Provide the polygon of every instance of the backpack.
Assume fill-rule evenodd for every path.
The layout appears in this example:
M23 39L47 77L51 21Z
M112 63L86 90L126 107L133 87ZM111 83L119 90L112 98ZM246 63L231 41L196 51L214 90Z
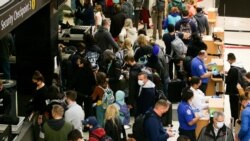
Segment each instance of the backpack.
M189 22L183 23L180 24L180 32L190 33L188 34L192 35L192 31L191 24L190 24L192 20L189 20Z
M113 141L113 140L110 136L106 135L105 135L101 137L98 136L94 134L90 134L90 136L95 138L99 140L97 141Z
M144 0L134 0L134 9L137 10L141 10L142 8L142 6L144 2Z
M113 91L109 88L103 89L101 86L100 89L101 87L104 91L104 93L102 99L102 105L103 109L105 109L110 105L114 103L115 99L113 93Z
M99 58L100 54L96 52L88 51L86 54L85 59L89 61L92 67L98 66L97 65L98 63L97 62Z
M152 116L152 114L148 112L144 113L146 114L142 114L137 117L136 118L134 123L132 129L133 134L136 141L146 141L147 139L147 137L144 131L144 121L151 116Z
M244 90L247 86L247 83L244 78L247 72L245 69L246 68L235 67L238 71L238 82Z
M120 103L116 102L116 103L119 107L119 116L121 120L123 126L124 125L128 125L130 121L130 112L128 106L126 104L122 105Z
M165 8L165 0L156 0L156 5L152 7L153 9L154 10L160 12L164 12Z
M171 1L173 2L169 3L168 9L169 13L172 8L173 7L177 7L178 8L180 12L184 11L186 8L185 4L184 6L182 2L175 1Z
M187 47L184 43L178 36L178 35L175 34L175 38L171 43L171 51L170 56L173 57L173 52L175 52L176 56L177 57L181 58L185 58L186 52L187 54Z

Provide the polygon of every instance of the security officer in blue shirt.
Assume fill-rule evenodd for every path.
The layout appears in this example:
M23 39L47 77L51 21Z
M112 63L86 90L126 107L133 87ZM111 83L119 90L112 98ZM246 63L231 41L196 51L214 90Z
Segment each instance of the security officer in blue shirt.
M179 130L179 135L184 135L190 138L191 141L196 141L195 131L196 125L196 124L201 117L203 117L203 116L202 112L195 114L192 109L191 105L193 97L193 92L188 88L184 88L182 92L182 100L178 107L177 111L178 115L179 125L180 123Z
M207 84L209 80L209 76L210 77L213 75L217 75L220 73L216 70L212 71L213 72L208 72L207 68L206 67L204 61L206 57L207 59L207 52L205 50L201 50L198 54L198 56L192 59L191 66L191 72L192 76L196 76L201 78L202 82L201 87L200 85L200 90L202 90L205 94L206 92Z

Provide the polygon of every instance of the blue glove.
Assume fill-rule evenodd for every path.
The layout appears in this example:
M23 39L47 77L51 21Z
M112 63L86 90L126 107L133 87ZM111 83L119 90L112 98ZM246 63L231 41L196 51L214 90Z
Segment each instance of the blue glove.
M212 73L212 74L216 76L217 75L219 75L219 72L217 70L213 70Z

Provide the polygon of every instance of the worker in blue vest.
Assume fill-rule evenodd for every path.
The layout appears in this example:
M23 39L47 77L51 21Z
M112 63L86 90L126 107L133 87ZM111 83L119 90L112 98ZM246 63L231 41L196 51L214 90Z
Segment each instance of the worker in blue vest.
M193 92L188 88L184 88L182 92L182 100L178 107L177 111L178 115L179 125L180 123L179 130L179 135L184 135L190 138L191 141L196 141L195 131L196 125L200 118L204 116L202 112L196 113L195 114L191 105L193 98Z
M193 58L191 64L191 75L194 76L200 77L202 81L202 83L200 87L200 90L204 92L202 93L206 93L207 84L209 80L209 78L213 75L217 75L220 73L216 70L214 70L210 72L209 73L205 65L204 61L207 57L207 52L205 50L201 50L198 54L197 57Z

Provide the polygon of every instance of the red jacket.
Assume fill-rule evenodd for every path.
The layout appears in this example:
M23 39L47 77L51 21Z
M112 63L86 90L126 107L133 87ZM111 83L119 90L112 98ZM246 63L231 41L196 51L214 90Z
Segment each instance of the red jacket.
M99 127L95 129L94 128L91 132L90 130L89 139L89 141L99 141L98 137L99 138L100 138L106 135L106 133L104 129L105 128L101 128Z

